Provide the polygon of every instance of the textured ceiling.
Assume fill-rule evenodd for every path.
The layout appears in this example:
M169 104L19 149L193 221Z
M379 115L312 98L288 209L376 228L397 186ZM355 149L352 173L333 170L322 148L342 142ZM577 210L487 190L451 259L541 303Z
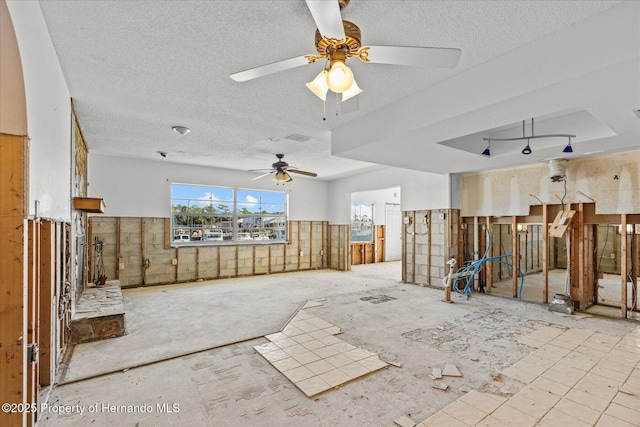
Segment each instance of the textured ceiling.
M313 64L241 83L229 79L230 73L314 52L313 39L316 26L303 0L273 1L80 1L40 0L41 6L91 152L245 170L268 167L275 160L274 153L286 153L285 160L302 169L318 172L318 179L332 179L382 166L397 166L440 173L503 167L524 162L519 155L480 163L477 156L440 143L520 123L534 115L551 117L565 110L571 113L587 108L577 100L568 105L536 102L535 93L558 93L552 85L571 86L572 93L589 90L594 81L585 77L581 86L577 71L564 76L543 60L546 54L570 59L574 49L584 50L584 46L556 46L552 38L569 36L583 24L620 8L636 12L637 1L375 1L353 0L341 15L361 27L363 44L453 47L463 50L458 67L449 70L366 64L352 58L349 63L364 92L345 105L337 116L335 101L324 104L304 87L321 70L322 64ZM530 70L542 67L520 86L504 85L487 96L486 76L493 73L499 83L507 73L518 73L523 66ZM637 28L595 26L593 33L618 32L638 44ZM631 125L626 120L623 127L612 118L595 117L618 134ZM170 130L173 125L186 125L192 131L183 137ZM626 50L608 61L612 64L632 60ZM586 69L594 71L609 64L596 57ZM625 91L638 99L637 83L630 82ZM292 134L309 136L309 141L293 141L285 137ZM451 157L460 157L453 168L442 167ZM610 149L630 149L627 139ZM628 105L612 114L632 114ZM622 108L608 100L605 108ZM166 160L159 157L157 151L168 152ZM416 155L431 157L430 162L421 161ZM606 79L615 79L616 67Z

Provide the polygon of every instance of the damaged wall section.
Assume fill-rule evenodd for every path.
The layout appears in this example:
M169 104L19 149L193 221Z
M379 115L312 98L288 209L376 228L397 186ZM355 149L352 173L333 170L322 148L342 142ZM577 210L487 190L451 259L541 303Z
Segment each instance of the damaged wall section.
M171 247L169 239L170 229L165 218L114 217L90 216L89 241L92 245L89 278L92 282L98 277L99 253L96 249L96 238L103 242L101 251L104 275L110 280L119 279L122 287L179 283L192 281L328 268L347 269L348 265L340 261L340 254L345 245L333 236L340 226L330 226L324 221L290 221L288 225L289 233L289 242L254 244L201 245Z

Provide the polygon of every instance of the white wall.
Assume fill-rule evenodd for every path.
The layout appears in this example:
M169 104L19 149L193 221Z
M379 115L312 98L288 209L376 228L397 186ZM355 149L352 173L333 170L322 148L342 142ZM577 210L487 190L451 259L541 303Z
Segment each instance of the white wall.
M100 197L105 200L106 208L104 215L128 217L170 217L170 184L176 183L236 187L263 190L280 190L289 192L289 219L294 220L306 220L323 221L328 220L328 182L293 175L293 182L282 185L278 185L268 177L252 181L258 174L241 171L187 165L161 160L155 161L111 156L89 153L89 197Z
M39 201L39 217L71 221L70 189L71 185L71 118L70 95L39 5L38 1L8 1L7 3L14 27L22 61L26 100L28 135L30 140L29 189L29 215L35 215L35 200Z
M389 167L378 171L370 172L347 178L331 181L329 185L329 221L333 224L348 224L350 220L350 213L351 193L376 190L381 188L400 187L401 191L401 210L410 210L446 209L451 206L450 181L450 176Z

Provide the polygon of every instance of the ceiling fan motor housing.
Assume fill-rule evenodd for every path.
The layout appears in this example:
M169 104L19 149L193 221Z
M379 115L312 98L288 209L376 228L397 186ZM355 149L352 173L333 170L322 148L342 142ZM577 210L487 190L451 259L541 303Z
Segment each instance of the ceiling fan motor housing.
M315 45L319 54L328 56L332 62L338 60L344 62L348 56L349 57L358 55L361 44L361 31L357 25L349 21L343 20L343 23L345 35L345 40L338 41L339 43L332 39L328 39L322 36L318 30L316 30L315 37Z

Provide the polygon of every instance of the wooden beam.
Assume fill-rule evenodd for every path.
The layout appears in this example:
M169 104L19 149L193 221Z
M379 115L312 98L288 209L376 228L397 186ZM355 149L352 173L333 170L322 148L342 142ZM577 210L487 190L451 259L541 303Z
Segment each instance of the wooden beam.
M40 307L39 302L40 250L39 251L40 238L39 234L40 224L39 220L28 220L28 284L27 293L28 293L27 316L28 325L27 332L27 346L34 345L39 342L39 315ZM27 363L27 402L38 404L39 368L39 363ZM27 425L32 426L35 422L34 413L30 412L27 415Z
M542 299L545 304L549 302L549 270L548 266L549 246L548 206L547 204L543 204L542 207L542 263L543 287L542 292L543 292Z
M119 281L120 275L121 249L121 235L120 237L121 218L116 216L116 228L115 232L116 236L115 235L116 240L115 255L115 279Z
M55 229L54 224L50 221L44 220L41 223L40 242L40 276L39 280L40 292L40 327L39 344L40 354L39 358L40 362L40 385L45 386L51 384L55 370L55 365L56 361L53 342L53 338L56 312L55 305L55 278L56 274L55 261Z
M402 267L401 276L403 283L407 282L407 266L406 235L406 227L403 222L402 228L401 241L402 248L402 252L401 259L402 259L401 266ZM402 213L403 221L407 212Z
M487 294L490 293L492 288L493 282L493 262L485 262L486 271L485 284ZM492 232L492 217L487 215L486 220L486 226L489 231ZM493 256L492 248L489 248L489 257ZM462 261L461 264L462 266Z
M432 255L432 226L431 228L432 220L432 211L428 209L427 214L427 284L431 285L431 275L432 259L431 261Z
M628 273L627 264L627 236L626 231L627 221L627 217L624 213L620 217L621 231L622 229L621 238L620 270L621 272L621 318L627 318L627 271Z
M517 299L518 295L518 273L519 255L518 242L517 221L517 217L513 215L512 220L512 244L513 248L512 253L513 254L512 261L512 297Z
M147 259L146 252L146 218L141 218L141 254L142 262L141 266L142 280L142 285L146 285L146 273L147 267L144 261Z
M638 308L638 287L639 261L638 257L640 241L640 234L636 234L634 229L634 232L631 237L632 241L631 252L631 268L632 290L632 300L634 305L629 310L634 310Z
M416 226L416 213L417 212L413 211L413 216L412 220L414 233L412 235L412 283L416 283L416 263L415 265L416 257L416 238L415 234Z
M577 275L579 303L579 309L583 310L587 308L586 296L588 293L586 288L587 284L586 277L586 262L585 244L584 205L580 202L578 205L578 212L577 237L578 241L577 268Z

